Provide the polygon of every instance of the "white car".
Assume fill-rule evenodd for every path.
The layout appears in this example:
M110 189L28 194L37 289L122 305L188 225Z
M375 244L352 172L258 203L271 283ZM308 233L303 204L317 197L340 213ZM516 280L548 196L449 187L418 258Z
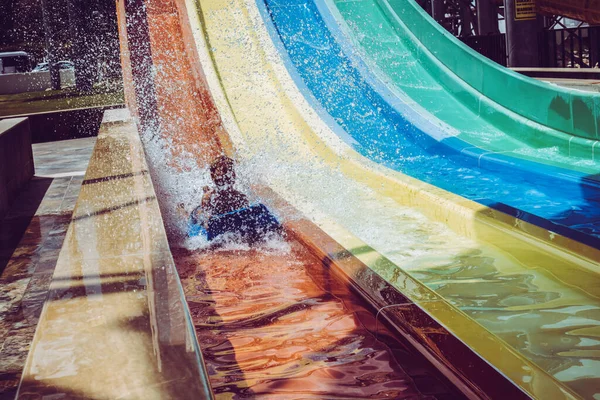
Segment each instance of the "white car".
M57 61L54 65L57 66L59 70L73 70L74 68L74 64L70 61L65 60L61 61ZM49 71L49 64L50 63L44 62L37 65L36 66L32 71L33 72L38 72Z

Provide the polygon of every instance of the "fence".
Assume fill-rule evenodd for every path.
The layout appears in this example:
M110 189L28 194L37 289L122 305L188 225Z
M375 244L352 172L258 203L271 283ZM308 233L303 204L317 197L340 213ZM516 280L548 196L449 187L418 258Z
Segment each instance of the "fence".
M541 67L547 67L570 68L589 68L600 67L600 26L588 27L570 28L546 31L541 34Z

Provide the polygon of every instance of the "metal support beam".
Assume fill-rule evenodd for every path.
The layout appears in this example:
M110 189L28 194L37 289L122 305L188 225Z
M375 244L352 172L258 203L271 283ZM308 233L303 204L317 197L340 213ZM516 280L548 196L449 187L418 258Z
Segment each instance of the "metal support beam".
M51 86L53 90L61 90L60 72L57 66L55 65L58 61L58 48L59 44L57 38L56 17L56 2L49 0L41 0L43 21L46 45L47 63L48 61L51 80Z
M438 23L442 25L445 21L445 7L444 0L431 0L432 16Z
M590 67L595 68L600 66L600 30L592 30L590 36Z
M512 0L504 0L505 7L506 35L509 67L540 67L539 46L539 37L540 33L543 29L543 18L528 10L524 5L528 3L534 5L534 1ZM532 6L531 10L535 10Z
M97 1L93 0L69 0L69 16L73 47L72 55L75 68L76 87L79 91L88 92L92 90L97 77L98 65L97 55L99 51L100 44L98 34L98 27L99 23L98 18L99 13L97 9L98 5Z
M499 34L498 19L498 8L493 0L477 0L476 3L477 10L478 30L478 35Z

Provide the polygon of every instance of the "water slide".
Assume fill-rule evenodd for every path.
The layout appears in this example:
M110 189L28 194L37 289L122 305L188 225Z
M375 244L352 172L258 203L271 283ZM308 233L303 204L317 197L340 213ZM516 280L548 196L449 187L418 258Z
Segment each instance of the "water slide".
M358 47L371 71L402 98L421 108L421 112L444 128L449 138L442 138L459 151L468 146L476 146L487 153L500 152L506 156L537 161L566 168L579 169L583 172L597 172L599 166L594 163L594 149L598 134L597 94L562 88L522 76L487 59L465 45L436 23L413 1L383 1L327 2L330 10L342 29ZM338 35L338 42L345 41Z
M392 81L376 86L378 77L362 67L357 56L344 53L343 32L352 37L329 3L237 0L225 3L215 0L178 2L177 6L150 6L147 25L128 30L131 38L150 30L155 86L135 81L136 74L145 73L132 67L136 97L127 101L136 104L149 159L155 170L165 166L165 157L157 159L152 138L162 135L161 148L180 149L183 158L166 163L183 165L195 154L201 167L219 145L238 159L246 179L270 188L358 259L450 331L529 395L541 398L571 398L596 396L599 370L597 360L600 301L597 296L599 251L595 247L544 227L549 215L533 215L536 205L564 207L580 201L583 197L555 199L561 191L532 193L532 181L508 186L515 171L528 171L521 165L510 165L504 176L493 167L472 166L462 154L434 153L448 147L427 133L433 132L430 109L407 102ZM581 195L583 183L570 179L590 167L586 164L568 168L565 161L552 172L567 170L563 184ZM588 208L582 215L583 224L569 224L566 233L579 232L593 245L594 232ZM178 30L184 39L177 53L159 48L171 39L160 32ZM193 87L193 101L176 101L187 85ZM184 57L191 70L164 68ZM147 108L155 108L163 119L158 130L152 113L144 115ZM162 206L166 215L175 214L176 198ZM146 97L151 89L162 102L156 105ZM175 89L167 84L167 76L180 83ZM416 122L415 110L429 113ZM441 182L459 183L461 187L445 187ZM421 172L442 171L431 176L417 175ZM508 202L523 195L522 203ZM531 222L516 216L532 215ZM501 201L506 207L490 207ZM524 212L511 215L510 209Z
M322 115L332 115L352 139L349 143L361 153L382 164L494 208L520 216L566 236L597 246L596 237L598 184L597 180L598 164L591 152L597 141L585 140L589 153L586 160L576 156L576 144L581 138L542 125L509 110L476 90L448 68L432 68L426 63L436 58L426 49L414 50L416 45L407 28L401 36L376 2L339 2L340 14L332 3L317 2L297 7L281 7L278 2L265 2L274 23L274 41L280 38L289 55L290 69L298 74L296 80L307 96L315 98L316 108L323 109ZM598 96L581 92L567 91L520 76L474 54L462 44L455 44L457 54L466 53L461 65L483 64L506 75L503 80L521 82L529 97L517 97L513 103L521 104L528 99L537 104L553 95L557 98L568 97L577 104L576 96L582 96L593 102ZM497 87L507 86L495 81L492 74L486 86ZM537 113L552 114L551 107L540 106ZM534 95L538 86L547 92ZM345 37L356 38L354 47ZM498 102L510 103L506 98L496 98ZM493 122L484 114L490 109ZM462 179L448 181L447 176L454 176ZM307 25L315 26L311 32L304 29ZM446 38L441 32L435 42ZM583 114L573 111L578 118Z
M479 54L465 45L440 26L415 1L385 0L350 2L332 0L328 3L339 11L351 30L357 35L356 39L362 43L368 56L396 83L400 82L399 75L403 71L407 71L404 77L407 87L420 82L433 91L428 75L454 91L456 96L462 104L484 120L522 141L530 141L533 146L547 145L554 136L553 144L566 137L560 133L595 140L599 138L597 94L562 88L528 78L502 67ZM461 117L441 114L440 118L451 124ZM415 76L409 72L418 72L411 64L417 58L420 62L421 73ZM463 135L466 140L473 139L470 135ZM374 37L381 39L374 44ZM543 138L542 133L551 138ZM591 149L587 149L589 158Z

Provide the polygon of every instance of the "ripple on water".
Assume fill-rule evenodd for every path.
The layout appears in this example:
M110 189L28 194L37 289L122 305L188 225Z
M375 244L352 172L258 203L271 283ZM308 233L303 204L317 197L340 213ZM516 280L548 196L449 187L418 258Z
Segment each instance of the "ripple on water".
M379 332L385 342L376 340L362 324L374 326L374 318L346 288L330 278L319 262L311 257L296 243L269 249L202 251L175 250L174 254L215 393L222 398L256 397L277 399L296 398L387 398L412 399L455 398L423 363L402 344L392 339L388 332Z
M600 301L575 288L562 285L539 270L501 270L493 258L474 252L435 267L431 263L424 268L411 271L414 276L441 295L529 359L586 398L593 398L600 395L600 340Z

